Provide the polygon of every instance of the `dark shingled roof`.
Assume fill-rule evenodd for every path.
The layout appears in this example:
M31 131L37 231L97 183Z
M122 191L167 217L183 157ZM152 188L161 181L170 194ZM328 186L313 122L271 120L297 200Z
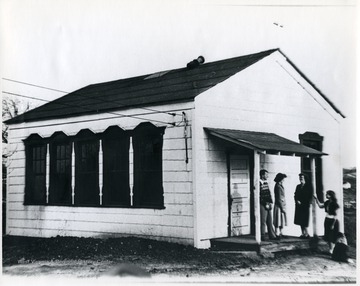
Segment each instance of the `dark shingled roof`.
M290 140L273 133L257 132L252 131L236 130L227 129L209 128L204 128L207 132L214 136L241 146L262 152L265 152L269 154L276 154L280 153L281 155L310 156L316 156L327 155L327 154Z
M196 96L220 83L276 51L282 52L278 49L269 50L244 56L207 63L200 65L194 69L183 68L166 71L130 78L90 85L70 93L64 96L25 113L7 121L5 123L9 124L44 120L79 116L89 114L94 114L118 111L123 109L149 106L155 104L161 104L195 100ZM288 59L288 61L323 97L337 113L344 117L331 101L329 101Z
M160 104L193 100L196 96L209 89L274 52L275 49L254 54L223 60L204 64L192 69L183 68L114 81L89 85L25 113L7 121L8 124L26 122L93 114L116 111L132 107L142 107L154 104Z

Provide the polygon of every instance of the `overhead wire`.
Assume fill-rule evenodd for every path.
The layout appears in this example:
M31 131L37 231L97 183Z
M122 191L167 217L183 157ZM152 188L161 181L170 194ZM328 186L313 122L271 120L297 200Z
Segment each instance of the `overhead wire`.
M18 94L5 91L1 91L6 94L7 94L21 97L30 99L42 101L47 103L51 101L47 100L46 100L34 97L22 95Z
M33 84L25 82L6 78L1 78L4 80L5 80L26 85L35 87L49 90L59 92L65 93L69 93L70 92L55 89L38 85ZM182 118L182 114L173 113L167 112L162 111L144 107L140 107L138 108L142 109L155 112L167 114L173 116L181 116ZM111 103L112 103L113 105L114 101L106 100L98 98L91 98L100 102ZM120 100L116 100L116 104L123 107L126 105L117 102ZM78 94L76 94L76 96L83 97L88 99L89 98L84 95Z
M13 130L17 130L22 129L20 130L26 129L30 129L44 127L57 126L61 125L61 126L65 125L81 123L88 122L107 120L120 117L121 116L115 116L110 118L108 117L102 117L94 119L87 119L79 121L73 120L75 121L65 122L53 123L49 123L45 125L34 125L25 127L23 126L14 128L13 126L12 128ZM183 121L182 121L178 123L180 124L171 125L168 127L166 128L171 128L180 127ZM194 108L193 107L185 109L177 110L176 111L190 110ZM143 114L135 114L135 116L140 115L145 115ZM148 121L153 121L151 120L145 119Z
M137 119L150 121L169 125L176 126L176 123L162 121L153 119L149 119L136 116L132 115L128 115L116 113L114 112L106 111L103 113L107 113L112 115L116 115L117 118L128 117ZM13 93L5 91L2 91L3 93L11 95L16 96L27 98L35 99L48 102L52 102L50 101L41 99L33 97L22 95L17 93ZM89 109L82 106L70 104L60 103L55 103L57 104L68 107L78 107L87 111L94 111L91 109ZM149 113L145 114L143 113L139 115L151 115L151 113ZM155 113L157 113L156 110Z
M40 88L49 90L58 92L67 93L69 92L55 89L42 86L29 83L24 82L11 79L5 78L3 78L1 79L9 81L22 84L26 85Z

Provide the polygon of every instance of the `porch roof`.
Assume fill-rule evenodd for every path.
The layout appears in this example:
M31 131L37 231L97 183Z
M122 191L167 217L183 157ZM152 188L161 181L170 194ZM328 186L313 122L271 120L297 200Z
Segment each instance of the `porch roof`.
M251 149L263 153L268 154L306 157L307 156L318 156L327 155L327 154L290 140L273 133L260 132L239 130L225 129L211 128L204 127L205 131L212 135L227 141L234 143L243 147Z

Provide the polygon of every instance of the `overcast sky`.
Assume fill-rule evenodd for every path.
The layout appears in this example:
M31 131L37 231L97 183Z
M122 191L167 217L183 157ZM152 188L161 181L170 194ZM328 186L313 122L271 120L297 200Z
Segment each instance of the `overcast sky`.
M356 62L355 57L356 1L334 0L272 1L244 1L238 0L226 1L178 1L64 0L0 0L1 86L2 96L9 92L50 101L65 94L59 91L70 92L89 84L113 80L176 68L185 67L187 63L201 54L209 62L275 48L279 48L347 117L342 124L343 167L355 167L355 116ZM32 100L34 106L45 102ZM40 88L47 87L58 91Z

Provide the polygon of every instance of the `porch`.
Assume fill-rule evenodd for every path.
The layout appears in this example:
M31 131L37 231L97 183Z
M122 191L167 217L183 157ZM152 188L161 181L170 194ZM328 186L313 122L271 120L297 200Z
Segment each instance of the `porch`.
M261 157L269 156L280 156L304 158L308 158L309 167L311 171L309 184L311 184L314 193L317 194L316 181L316 170L315 159L327 154L290 140L273 133L237 130L210 128L204 128L207 133L217 140L221 140L226 145L227 159L228 183L228 219L227 223L228 231L228 237L214 239L210 239L210 244L213 249L222 248L226 250L261 251L268 251L273 252L300 249L309 249L317 245L318 239L306 240L295 237L292 232L279 241L262 241L261 236L260 201L260 177ZM317 230L318 226L317 219L319 210L315 205L315 201L313 201L311 210L312 214L312 236L317 237L318 235ZM297 161L299 171L300 173L301 161Z
M326 246L326 242L317 237L313 237L309 239L302 239L298 237L290 236L284 236L279 240L266 240L259 243L255 240L255 235L245 235L241 236L236 236L210 239L212 251L233 251L237 252L248 251L252 251L260 253L264 252L268 252L272 253L279 252L297 250L316 249L319 247Z

